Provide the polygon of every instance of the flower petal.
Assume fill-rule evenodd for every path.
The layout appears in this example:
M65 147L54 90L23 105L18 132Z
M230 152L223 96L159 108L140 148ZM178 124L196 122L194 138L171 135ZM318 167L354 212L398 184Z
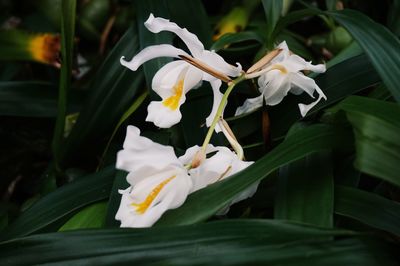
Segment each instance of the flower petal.
M317 92L319 96L316 101L306 105L307 104L300 104L298 105L302 116L304 117L310 109L314 107L322 98L327 99L326 95L323 92L315 82L314 80L304 75L299 73L300 74L294 74L291 79L293 85L292 90L294 89L298 90L297 93L301 90L306 92L307 94L313 98L315 98L313 95L315 91Z
M326 66L323 64L314 65L310 62L305 61L304 59L297 55L293 55L295 54L289 56L286 60L280 63L282 65L286 68L288 72L298 72L303 70L307 70L312 71L318 73L322 73L326 71Z
M185 94L189 91L197 86L201 80L202 76L202 72L184 62L171 62L158 71L156 75L153 79L153 89L162 97L162 101L152 101L148 107L148 116L146 117L146 121L152 122L157 126L163 128L168 128L176 124L180 121L182 116L180 110L180 106L185 102L186 98Z
M232 77L236 77L240 75L240 74L242 70L241 64L237 63L238 66L236 67L227 63L221 56L212 51L204 50L201 55L195 58L197 58L211 67L223 73L228 76ZM209 81L215 80L216 78L206 73L204 73L204 75L203 79Z
M131 126L127 126L127 132L123 147L123 150L119 151L117 155L116 168L130 172L146 171L151 174L170 165L180 166L181 165L176 156L172 147L159 144L154 142L147 138L140 136L140 131L137 127Z
M251 112L259 108L263 105L263 95L260 95L260 96L253 98L247 99L242 106L238 107L235 113L235 116L238 116L242 114Z
M174 33L186 44L193 56L199 56L204 49L203 45L195 34L191 33L185 28L180 28L177 24L170 21L166 19L158 17L154 17L151 13L149 17L144 24L150 31L154 33L158 33L162 31L169 31Z
M272 73L275 72L279 72L279 70L274 70L270 72L265 74L266 79L267 83L264 87L260 87L260 91L262 91L266 105L268 105L272 106L277 104L280 103L290 90L290 80L288 74L276 73Z
M140 65L152 59L160 57L174 57L179 58L179 55L187 55L187 53L186 52L171 45L166 44L162 44L160 45L156 45L150 46L145 48L141 51L129 61L126 61L124 56L121 57L120 62L122 65L132 70L132 71L136 71Z
M163 100L169 97L174 94L174 86L178 83L180 79L184 79L185 74L190 66L189 64L182 60L179 60L168 63L158 70L154 76L152 80L152 88Z
M215 80L210 82L213 92L213 103L212 110L210 114L206 119L206 123L207 127L210 127L215 116L217 112L219 106L223 97L223 95L220 91L220 87L222 83L221 80ZM215 130L217 133L221 131L221 129L217 123ZM223 117L223 113L222 111L222 115ZM224 108L225 110L225 105Z

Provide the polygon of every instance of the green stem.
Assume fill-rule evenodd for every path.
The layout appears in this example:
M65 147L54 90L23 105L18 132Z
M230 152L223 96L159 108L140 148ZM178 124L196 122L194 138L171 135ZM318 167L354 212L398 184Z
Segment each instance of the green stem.
M215 127L222 116L224 109L225 105L226 105L229 94L231 93L236 84L240 83L241 81L245 80L245 75L241 74L239 77L229 83L229 85L225 93L224 94L222 99L218 107L217 112L208 131L203 143L202 146L201 150L205 153L207 146L209 143L214 132Z

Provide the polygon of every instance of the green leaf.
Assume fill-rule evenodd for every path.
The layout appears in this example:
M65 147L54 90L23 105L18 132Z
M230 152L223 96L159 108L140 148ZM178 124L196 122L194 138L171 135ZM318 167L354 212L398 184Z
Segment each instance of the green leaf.
M34 117L56 117L57 113L57 89L53 84L42 82L26 82L15 81L11 82L0 82L0 115ZM82 98L86 95L79 91L71 91L70 97L67 108L68 112L76 112L80 109Z
M333 206L334 200L333 177L331 161L331 157L329 152L320 152L309 155L304 158L289 164L280 168L277 186L277 190L275 199L274 214L274 218L283 219L305 223L323 227L333 227Z
M377 23L365 15L357 11L347 9L340 11L331 11L326 13L331 16L339 23L350 32L350 33L363 49L368 56L371 62L387 87L391 92L396 100L400 102L400 76L397 74L400 73L400 58L398 55L400 48L400 42L398 38L386 28L380 24Z
M208 15L203 5L203 1L197 0L193 0L189 1L185 0L166 0L171 21L173 21L183 28L187 28L188 30L196 35L204 45L206 49L211 45L212 41L211 39L212 35L211 24L210 24ZM155 1L158 3L160 1Z
M336 10L336 4L337 0L325 0L326 6L328 10Z
M358 189L342 186L335 186L335 213L344 216L352 218L375 228L387 231L400 237L400 203L387 199L375 194Z
M0 259L2 263L7 265L38 264L50 263L55 264L70 264L79 265L83 264L110 265L130 264L139 265L288 265L304 266L317 265L395 265L397 260L395 249L385 242L368 237L361 238L352 236L352 232L340 230L327 230L288 223L281 221L259 220L237 220L235 221L215 222L201 225L176 227L137 229L96 230L45 234L18 239L0 244ZM328 236L338 236L340 240L330 241Z
M46 227L73 213L75 211L92 203L108 198L111 189L115 171L113 167L109 167L97 173L81 178L74 182L63 186L39 200L34 205L24 212L2 232L1 238L2 240L29 235L46 229Z
M57 109L58 109L52 145L53 154L56 168L60 166L61 146L63 142L63 138L65 125L68 89L70 91L72 66L72 59L74 38L75 26L76 4L76 0L63 0L62 3L61 26L61 55L62 61L58 97L58 102Z
M131 26L109 54L96 74L90 87L91 88L86 102L80 113L79 117L66 142L63 152L63 160L64 164L78 163L82 157L93 157L96 152L103 151L104 146L98 144L99 140L103 140L106 136L109 137L113 128L117 125L118 121L126 110L132 105L143 81L143 73L140 71L133 72L120 64L119 60L121 56L132 57L138 50L138 46L137 33L134 26Z
M117 170L114 181L109 199L107 208L107 212L105 221L105 225L108 227L117 227L119 226L119 222L115 220L115 216L117 212L120 205L121 199L121 194L117 191L120 189L125 189L129 187L130 186L128 182L126 180L127 172L119 170Z
M365 173L381 178L400 187L400 177L399 179L400 167L399 163L400 157L400 107L398 104L357 96L352 96L341 102L338 107L346 112L347 117L349 121L353 126L356 140L356 154L355 167Z
M400 0L393 0L391 5L389 8L387 19L388 28L392 30L392 32L398 36L400 36Z
M267 28L266 28L268 48L271 49L275 39L271 39L272 34L279 19L282 15L283 9L283 1L281 0L262 0L263 8L264 6L264 11L266 16Z
M169 211L161 217L157 225L178 225L191 224L205 220L227 205L239 194L261 180L268 177L272 172L282 166L299 159L311 153L336 147L339 143L345 146L348 141L347 136L347 132L321 125L316 125L299 131L287 138L284 142L246 169L222 181L211 185L190 195L186 201L180 208Z
M225 34L220 38L212 45L210 49L213 50L218 51L223 49L231 44L240 43L240 42L249 41L255 41L261 44L265 43L264 42L263 38L257 32L249 31L242 31L244 32L233 33L229 33Z
M312 16L322 13L320 12L323 12L318 9L314 8L309 8L305 9L298 10L291 12L284 16L279 19L272 33L271 34L271 40L275 40L279 33L289 25L305 18L306 17Z
M58 231L64 231L81 229L92 228L99 228L103 226L106 213L107 206L107 202L103 201L103 202L94 203L86 207L80 211L67 221Z

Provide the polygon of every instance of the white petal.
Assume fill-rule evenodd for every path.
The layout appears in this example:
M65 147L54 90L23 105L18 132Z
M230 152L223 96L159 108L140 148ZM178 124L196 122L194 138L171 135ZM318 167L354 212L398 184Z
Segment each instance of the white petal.
M228 76L232 77L236 77L240 75L242 69L240 64L236 67L229 64L219 55L212 51L204 50L201 55L196 57L197 58L204 63ZM215 80L216 78L206 73L203 79L208 81Z
M253 98L247 99L242 106L238 107L235 113L235 116L238 116L245 113L248 113L255 110L259 108L263 105L263 95L260 95L260 96Z
M158 45L150 46L145 48L136 55L129 61L126 61L124 56L121 57L120 62L122 65L134 71L136 71L140 65L152 59L160 57L179 57L179 55L187 55L187 53L180 49L174 47L174 46L166 44L160 44L162 45Z
M157 126L163 128L168 128L176 124L180 121L182 116L180 110L180 106L185 102L186 98L185 94L193 88L196 87L201 80L202 76L202 72L196 68L189 65L185 62L180 60L168 64L158 71L153 79L153 89L162 97L162 101L152 101L148 107L148 114L146 121L152 122ZM170 97L179 97L179 99L175 99L176 103L176 107L163 104ZM177 85L178 87L181 81L183 86L180 90L180 97L177 93Z
M190 51L195 57L199 55L204 50L204 46L200 41L197 36L190 32L185 28L180 28L177 24L170 21L166 19L158 17L154 17L151 13L149 17L145 23L145 25L150 31L154 33L158 33L162 31L169 31L174 33L186 44Z
M282 65L290 72L298 72L303 70L307 70L312 71L318 73L322 73L326 71L326 66L323 64L314 65L309 62L305 61L304 59L297 55L290 55L286 60L280 63Z
M288 74L282 74L274 75L272 76L273 73L267 73L267 77L271 75L272 77L268 82L264 88L260 88L260 92L262 89L265 102L266 105L268 105L272 106L280 103L290 90L290 80Z
M290 51L286 42L287 41L284 41L280 43L275 49L281 49L281 51L276 57L272 59L268 65L273 65L271 64L279 63L287 59L290 55Z
M160 101L152 101L149 105L147 109L148 110L148 114L145 121L152 122L157 126L161 128L168 128L176 124L181 120L182 116L182 115L179 108L172 110L168 107L167 107ZM181 95L183 101L186 99L185 95Z
M210 82L213 92L213 103L212 110L210 114L206 119L206 123L207 127L210 127L215 116L217 112L219 106L223 97L223 95L220 91L220 87L222 83L221 80L215 80ZM217 133L221 131L221 129L217 123L215 130ZM221 115L223 116L223 111ZM225 110L225 105L224 108Z
M182 60L179 60L168 63L158 70L154 76L152 80L152 88L163 100L173 95L174 91L174 86L178 83L180 79L184 79L186 73L190 66L188 63Z
M195 145L186 150L185 154L181 156L178 158L180 162L184 165L191 163L195 155L200 149L201 148L197 145ZM217 151L217 148L212 145L213 144L208 144L206 148L206 154L211 153Z
M147 138L140 136L140 130L133 126L127 126L127 132L123 147L124 149L118 152L116 164L116 168L130 172L134 172L142 170L148 171L150 173L157 171L166 167L169 165L181 165L176 156L172 147L159 144L154 142Z
M323 97L326 101L327 97L325 95L315 82L314 80L301 74L295 74L292 76L292 80L293 88L291 89L301 90L305 91L307 94L313 98L315 98L313 95L315 91L317 92L319 96L318 96L317 100L309 104L299 104L299 108L302 116L304 117L311 108L313 108Z
M225 147L215 147L219 151L211 157L207 159L198 167L190 170L190 176L192 180L193 184L191 193L198 190L203 188L222 179L230 173L232 167L231 165L234 158L237 155L233 153L227 148Z

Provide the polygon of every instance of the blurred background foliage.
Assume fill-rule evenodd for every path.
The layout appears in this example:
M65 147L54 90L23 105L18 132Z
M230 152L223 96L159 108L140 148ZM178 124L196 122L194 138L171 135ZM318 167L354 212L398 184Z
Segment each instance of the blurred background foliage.
M109 264L127 262L178 264L210 264L217 261L222 265L337 265L341 263L360 265L398 265L398 255L392 251L399 248L400 222L399 188L400 184L400 109L398 103L400 99L400 1L270 0L190 0L48 0L26 1L0 0L0 231L0 259L9 264L33 264L49 262ZM142 27L150 12L168 19L196 34L206 47L215 50L231 63L240 62L245 70L281 41L286 40L292 52L316 63L327 62L328 72L313 77L329 99L320 103L302 120L297 110L297 101L307 101L307 97L289 96L278 106L263 108L249 114L233 117L235 109L248 97L257 95L257 84L251 81L239 84L230 98L225 117L245 150L246 159L257 161L253 166L227 180L192 194L181 208L168 212L154 228L146 230L118 230L114 216L120 201L117 189L125 187L125 173L114 169L116 153L121 147L128 123L140 127L144 135L159 143L172 145L179 154L192 145L201 144L206 132L204 122L211 109L212 91L208 84L189 93L187 101L182 107L182 123L163 131L145 121L147 104L158 97L150 88L152 77L159 68L171 59L163 58L152 60L135 72L121 66L118 59L123 55L130 58L146 46L159 43L172 43L185 49L181 42L168 33L152 34ZM262 179L255 197L234 205L225 217L214 217L215 213L240 192ZM98 230L45 234L44 233L102 227ZM222 136L215 135L212 143L228 145ZM143 255L142 250L150 250L151 256Z

